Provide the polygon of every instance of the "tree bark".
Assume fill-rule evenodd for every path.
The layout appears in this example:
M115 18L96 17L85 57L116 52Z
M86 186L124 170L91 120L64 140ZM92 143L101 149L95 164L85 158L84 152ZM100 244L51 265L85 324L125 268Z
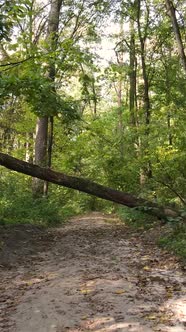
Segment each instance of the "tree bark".
M10 156L6 154L0 153L0 165L4 166L12 170L31 176L36 177L42 180L50 182L58 185L77 190L107 200L126 206L130 208L135 208L141 210L145 212L163 219L170 217L177 217L180 215L177 211L159 206L156 204L134 196L128 193L123 192L107 187L85 179L67 175L66 174L57 172L47 168L45 168L25 162Z
M54 117L52 116L51 115L48 119L48 154L47 167L50 168L51 168L52 162L52 158L53 142L53 138L54 134L53 136L54 122ZM45 181L44 184L44 196L47 196L48 192L48 189L49 183Z
M142 73L144 85L144 97L143 95L144 102L145 116L145 120L147 128L147 132L149 130L148 127L150 123L150 107L151 109L149 94L149 84L146 66L145 49L146 40L147 36L147 23L146 25L144 33L144 36L142 36L142 32L140 20L141 14L141 1L138 1L137 23L138 28L138 32L140 43L140 49L141 47L140 53L141 57Z
M166 5L168 12L169 15L172 23L172 25L174 32L178 47L178 50L182 63L185 73L186 73L186 56L182 39L179 26L178 23L175 12L175 8L173 4L173 1L169 0L166 0Z
M33 143L33 133L31 132L27 132L26 135L25 151L25 161L31 163L33 163L33 145L32 147Z
M140 45L141 51L140 49L141 60L142 72L144 87L144 93L143 98L145 117L145 138L144 149L146 152L147 156L149 156L149 137L150 131L151 111L151 107L149 93L149 81L147 73L146 58L146 52L145 48L146 44L147 34L149 15L148 10L147 12L147 16L145 24L143 36L142 33L141 23L140 21L142 8L141 10L141 0L138 0L137 5L137 23ZM143 170L144 172L144 183L145 181L145 177L150 178L152 178L152 167L151 163L150 158L149 159L146 166Z
M165 70L165 76L166 94L166 103L168 108L167 117L168 135L168 141L170 146L173 146L173 136L171 132L171 99L171 87L169 75L170 71L169 65L168 67L166 63L164 66ZM171 56L170 57L171 59Z
M52 152L53 132L53 119L51 115L49 119L46 115L45 117L38 118L37 123L37 131L35 145L35 164L42 166L46 166L51 167ZM55 51L57 46L59 19L60 10L62 5L62 0L52 0L50 10L48 21L48 26L46 39L49 45L50 50ZM34 179L33 182L33 195L37 197L42 195L47 196L48 190L48 183L44 182L39 179ZM56 73L55 65L56 64L52 63L48 65L48 76L50 80L54 82ZM48 128L50 129L50 133L48 135ZM43 135L42 131L46 133ZM48 149L46 148L48 144Z
M123 87L124 89L123 74L124 59L123 40L124 35L123 24L123 19L121 16L120 27L120 37L121 41L119 43L119 48L118 52L115 48L116 58L117 56L117 62L120 69L119 72L118 82L116 90L117 96L117 103L118 107L117 110L118 118L117 127L116 129L119 135L120 143L120 152L121 160L123 160L124 154L124 138L123 136L124 132L123 115Z
M38 118L36 128L35 150L35 156L34 161L35 159L35 164L44 167L48 166L47 165L47 147L48 127L48 116L44 116L46 117ZM43 182L38 178L34 178L33 181L32 185L33 195L34 197L38 197L42 196L44 191Z
M130 100L129 105L130 111L131 125L134 127L136 127L136 114L135 110L136 106L136 69L137 65L136 62L135 41L134 21L133 19L132 19L130 19L130 75L129 73L130 81L130 93L129 91Z

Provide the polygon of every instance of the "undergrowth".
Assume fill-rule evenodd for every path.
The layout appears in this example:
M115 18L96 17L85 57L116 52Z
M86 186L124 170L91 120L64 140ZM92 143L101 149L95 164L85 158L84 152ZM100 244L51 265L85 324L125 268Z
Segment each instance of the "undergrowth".
M33 224L52 225L64 222L67 218L76 213L72 209L71 211L66 207L60 208L56 202L49 198L33 199L31 195L25 193L22 197L18 196L12 200L11 197L8 199L1 199L0 204L0 224L26 224L30 223Z
M35 224L51 226L66 222L72 216L85 213L92 211L107 211L113 203L106 202L98 198L69 189L50 184L49 187L49 194L47 198L43 197L35 199L32 195L32 181L25 176L3 169L0 173L0 224Z
M163 248L179 256L182 260L186 261L186 223L180 222L179 220L175 220L171 219L167 224L166 230L165 232L165 227L162 226L162 231L157 239L157 244ZM161 223L154 217L153 217L141 212L134 209L130 209L125 207L120 207L122 208L117 209L117 214L119 215L120 219L124 221L128 226L134 229L141 231L151 229Z
M9 173L7 177L4 170L3 176L0 182L1 189L0 194L0 224L29 224L27 223L45 225L49 226L64 222L65 220L79 212L70 200L70 196L69 192L53 186L50 186L50 194L48 198L43 197L36 199L33 198L31 189L32 185L31 180L23 176L13 173Z
M153 217L148 215L148 214L142 212L135 209L131 209L126 207L119 207L116 211L116 212L120 218L122 220L129 226L134 229L145 230L147 230L153 227L157 220Z
M159 245L164 248L173 252L177 255L179 256L186 261L186 224L175 224L171 226L171 230L169 234L165 236L161 236L158 242Z

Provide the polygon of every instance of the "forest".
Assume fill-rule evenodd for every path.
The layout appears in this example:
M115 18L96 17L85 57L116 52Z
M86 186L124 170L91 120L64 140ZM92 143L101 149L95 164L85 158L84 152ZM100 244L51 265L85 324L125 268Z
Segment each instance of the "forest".
M157 217L163 221L169 223L173 230L169 245L175 240L176 252L186 257L185 245L186 189L186 78L185 31L186 9L185 0L114 0L95 1L91 0L5 0L0 0L0 86L1 98L0 121L0 224L31 223L52 225L62 222L71 216L91 211L113 212L132 222L151 223Z

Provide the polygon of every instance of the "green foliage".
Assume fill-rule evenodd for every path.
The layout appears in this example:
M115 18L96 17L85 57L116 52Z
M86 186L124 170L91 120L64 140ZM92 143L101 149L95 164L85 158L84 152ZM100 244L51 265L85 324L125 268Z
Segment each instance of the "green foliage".
M0 41L5 40L9 40L10 42L10 38L9 36L11 29L13 25L13 18L11 14L12 14L14 6L14 1L5 1L1 0L0 3L0 11L1 9L0 18Z
M180 257L186 261L186 225L184 224L174 223L170 230L168 235L164 236L161 237L159 241L160 246L168 250L170 250Z
M116 212L123 222L127 225L133 229L141 231L146 231L151 230L153 235L153 230L154 232L156 241L159 246L164 248L181 257L181 259L186 260L186 224L182 221L180 223L180 219L170 218L168 222L164 227L162 225L162 231L156 231L156 226L160 223L157 219L147 215L135 209L131 209L124 207L116 208ZM183 216L185 216L185 209L183 212Z
M35 199L32 197L32 193L29 188L31 185L31 181L27 177L14 174L13 172L10 173L3 170L1 172L1 179L0 184L1 188L0 199L0 224L9 223L29 223L46 225L50 226L55 224L62 223L68 218L73 215L77 213L75 204L70 203L70 193L68 193L64 190L59 190L55 188L50 188L53 192L49 198L45 198Z
M70 97L71 98L57 94L54 88L54 86L50 79L44 76L37 66L35 66L35 71L29 67L31 66L26 65L26 66L19 67L19 71L15 70L8 75L2 75L0 79L0 92L2 97L1 102L3 108L3 104L6 105L8 99L11 93L12 98L18 98L22 99L22 104L24 109L27 108L36 115L39 116L62 115L64 122L68 122L69 120L80 119L80 106L79 101L74 100Z
M157 223L157 219L152 217L141 211L134 208L135 209L131 209L126 207L121 207L116 209L116 212L123 222L132 228L139 230L146 230L150 229Z
M0 224L10 223L11 224L22 223L27 224L27 223L51 226L65 222L69 218L74 215L83 213L89 211L112 211L112 204L92 196L74 191L69 189L58 187L54 185L50 185L50 195L48 198L44 197L37 199L33 198L31 190L31 180L27 177L22 175L18 175L13 172L9 172L3 169L0 169L1 173L1 177L0 184L1 188L0 197Z

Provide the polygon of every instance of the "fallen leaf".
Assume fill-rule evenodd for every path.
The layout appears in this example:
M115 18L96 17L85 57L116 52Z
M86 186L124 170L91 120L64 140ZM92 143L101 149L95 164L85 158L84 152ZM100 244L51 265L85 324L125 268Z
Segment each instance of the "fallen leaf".
M121 290L117 290L116 289L115 294L120 295L126 292L125 290L119 289Z
M148 266L144 266L143 270L146 271L150 271L152 269Z
M150 320L155 320L156 318L156 316L154 315L151 315L147 316L147 319Z
M80 291L81 293L86 295L87 294L91 293L91 290L89 289L81 289Z
M149 260L150 258L150 256L148 255L146 255L142 257L141 256L141 260Z
M167 295L167 298L172 298L173 297L173 293L170 291L168 291L166 295Z

